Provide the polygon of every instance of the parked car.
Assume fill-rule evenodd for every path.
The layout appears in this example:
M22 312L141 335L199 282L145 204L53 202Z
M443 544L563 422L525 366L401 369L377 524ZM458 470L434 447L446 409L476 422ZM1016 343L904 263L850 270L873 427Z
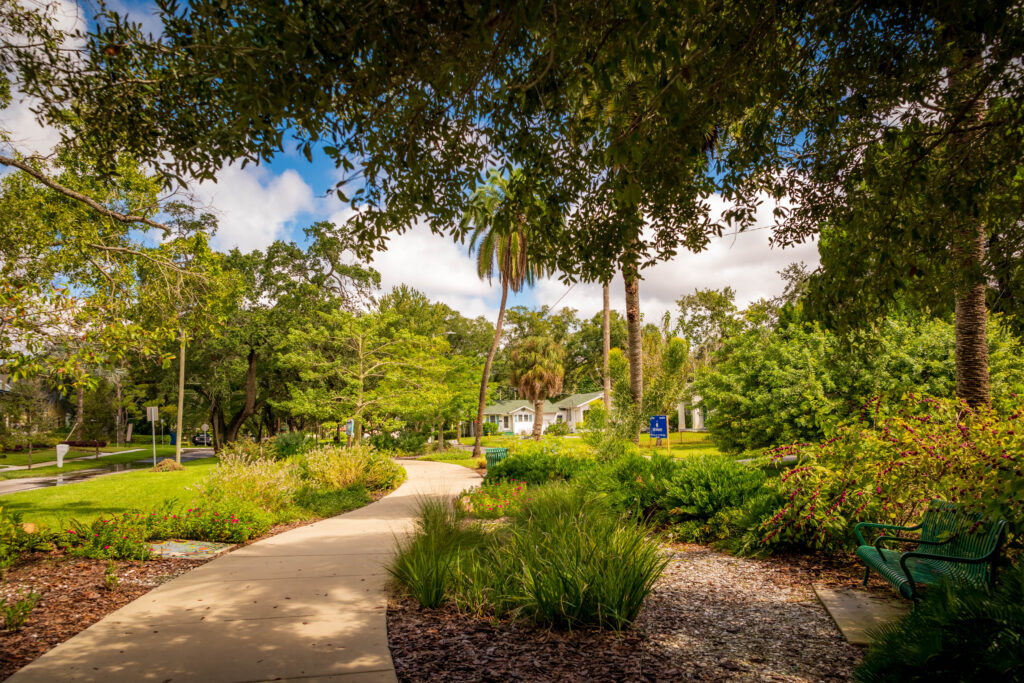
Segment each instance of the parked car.
M211 446L213 442L212 436L208 434L199 434L192 437L192 442L194 446Z

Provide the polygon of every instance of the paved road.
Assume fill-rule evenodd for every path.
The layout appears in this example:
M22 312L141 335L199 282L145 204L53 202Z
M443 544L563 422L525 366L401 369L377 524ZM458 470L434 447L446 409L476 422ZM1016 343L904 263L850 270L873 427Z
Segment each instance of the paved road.
M385 565L393 551L396 538L412 530L419 499L425 496L451 496L480 481L470 469L440 462L401 461L410 478L392 494L364 508L266 539L214 560L154 590L83 631L8 679L9 683L68 681L156 682L209 681L232 683L286 680L354 682L397 681L387 642L386 621Z
M72 484L114 474L118 474L130 471L138 471L151 464L152 460L147 458L132 462L135 467L127 467L123 464L118 464L103 466L101 460L97 461L98 468L71 471L67 473L42 477L29 477L14 479L0 480L0 495L42 488ZM182 462L193 460L214 456L213 450L208 448L182 450Z

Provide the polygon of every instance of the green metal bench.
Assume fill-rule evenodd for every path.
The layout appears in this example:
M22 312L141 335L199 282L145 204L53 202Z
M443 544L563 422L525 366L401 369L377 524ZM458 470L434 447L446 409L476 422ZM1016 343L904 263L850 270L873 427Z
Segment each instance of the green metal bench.
M507 457L508 457L508 448L486 448L484 451L487 469L491 467Z
M892 584L903 597L917 601L921 597L920 586L934 585L946 581L963 587L978 588L991 585L995 579L994 563L1006 534L1007 522L1003 520L989 521L977 514L966 511L958 504L933 499L920 524L909 527L863 522L857 524L854 531L859 543L856 554L866 564L864 584L867 584L872 569ZM879 529L882 533L869 545L862 534L864 529ZM882 547L887 543L913 544L914 548L905 552ZM919 532L919 536L886 535L888 531Z

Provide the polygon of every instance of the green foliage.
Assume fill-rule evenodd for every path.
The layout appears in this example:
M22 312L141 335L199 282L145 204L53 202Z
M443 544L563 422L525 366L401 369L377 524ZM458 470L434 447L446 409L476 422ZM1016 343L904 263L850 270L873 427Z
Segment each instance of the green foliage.
M117 565L113 560L109 560L106 568L104 572L104 585L108 591L113 592L118 587L120 580L117 574Z
M21 554L21 536L23 532L19 517L4 512L3 507L0 507L0 573L13 564Z
M40 599L42 595L30 590L25 596L12 600L6 597L0 598L0 614L4 629L13 632L20 631L26 623L29 615Z
M316 447L315 441L305 434L301 432L287 432L278 435L273 441L273 446L277 457L281 459L304 453Z
M907 313L879 321L873 328L854 334L845 340L815 325L794 322L773 328L755 326L726 340L711 366L699 373L691 389L708 409L706 423L718 448L731 452L823 438L841 423L855 419L863 405L877 395L893 401L909 391L940 397L952 397L955 389L954 328L950 322ZM1019 343L1001 325L989 325L990 359L994 405L1004 411L1024 389L1024 354Z
M450 567L459 549L473 535L459 526L463 515L446 500L428 499L420 503L416 533L399 542L395 557L387 570L415 600L427 608L436 608L443 604L448 592Z
M544 431L544 435L555 436L566 436L571 432L568 423L556 421L550 424ZM495 427L494 431L496 432L496 425L491 425ZM487 434L487 430L485 429L485 437ZM493 423L484 423L488 425Z
M1024 675L1024 576L1024 564L1002 572L994 591L969 591L962 587L942 586L935 589L907 615L899 621L877 628L874 633L874 641L854 674L854 679L863 683L909 681L1020 681Z
M1024 451L1020 411L1005 416L991 411L972 411L958 401L912 396L892 406L875 402L864 414L862 423L840 429L834 437L823 442L776 449L775 456L796 454L801 463L774 481L783 502L759 527L762 547L791 546L832 551L848 546L852 541L852 525L859 520L906 525L918 522L932 498L962 503L988 517L1016 522L1024 518Z
M524 499L527 489L526 483L509 480L500 480L492 481L488 480L480 486L460 495L460 504L468 513L477 518L484 519L496 519L512 514L518 511Z
M673 530L680 539L693 542L703 542L725 538L732 530L731 526L740 515L737 511L761 492L767 477L761 468L739 463L734 459L722 456L688 458L681 461L673 474L661 506L665 509L665 518L673 524Z
M488 422L484 422L482 427L483 431L483 436L493 436L497 434L498 430L498 425L494 423Z
M195 493L202 500L217 503L238 502L243 501L269 513L280 512L290 505L301 484L295 463L289 460L277 461L259 456L260 451L252 446L240 443L230 445L222 451L218 465L202 480L195 487Z
M510 455L487 470L487 481L515 481L534 486L556 480L569 480L592 464L593 460L589 455L589 450L580 445L570 444L567 440L557 439L538 442L528 441L518 441L509 447Z
M498 616L509 613L524 616L541 625L568 628L595 626L619 630L632 623L667 561L660 556L658 545L643 526L620 518L602 498L567 484L552 484L535 489L513 513L510 527L485 529L463 521L463 508L433 501L423 503L417 534L403 542L389 571L423 607L437 607L451 599L460 609Z

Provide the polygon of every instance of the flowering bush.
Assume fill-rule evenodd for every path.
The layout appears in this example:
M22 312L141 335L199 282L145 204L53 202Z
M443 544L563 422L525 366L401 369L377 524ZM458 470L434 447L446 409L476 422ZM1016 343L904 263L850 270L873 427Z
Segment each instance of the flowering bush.
M556 480L569 480L594 463L591 449L583 443L575 443L567 439L553 439L538 441L521 441L511 444L509 448L509 456L488 469L487 478L491 481L504 480L519 481L534 485Z
M784 502L759 526L763 546L789 544L832 551L851 542L851 526L858 521L878 521L906 526L919 520L931 499L938 498L964 504L991 517L1019 521L1024 503L1024 444L1020 410L1003 417L988 410L973 411L960 401L910 396L890 412L877 401L869 404L858 424L839 429L832 438L820 443L795 446L776 452L777 457L789 452L799 456L799 465L783 475L776 484Z
M467 492L461 496L461 502L466 511L478 518L493 519L500 518L518 511L521 507L527 487L526 483L513 481L501 481L494 483L488 483Z

